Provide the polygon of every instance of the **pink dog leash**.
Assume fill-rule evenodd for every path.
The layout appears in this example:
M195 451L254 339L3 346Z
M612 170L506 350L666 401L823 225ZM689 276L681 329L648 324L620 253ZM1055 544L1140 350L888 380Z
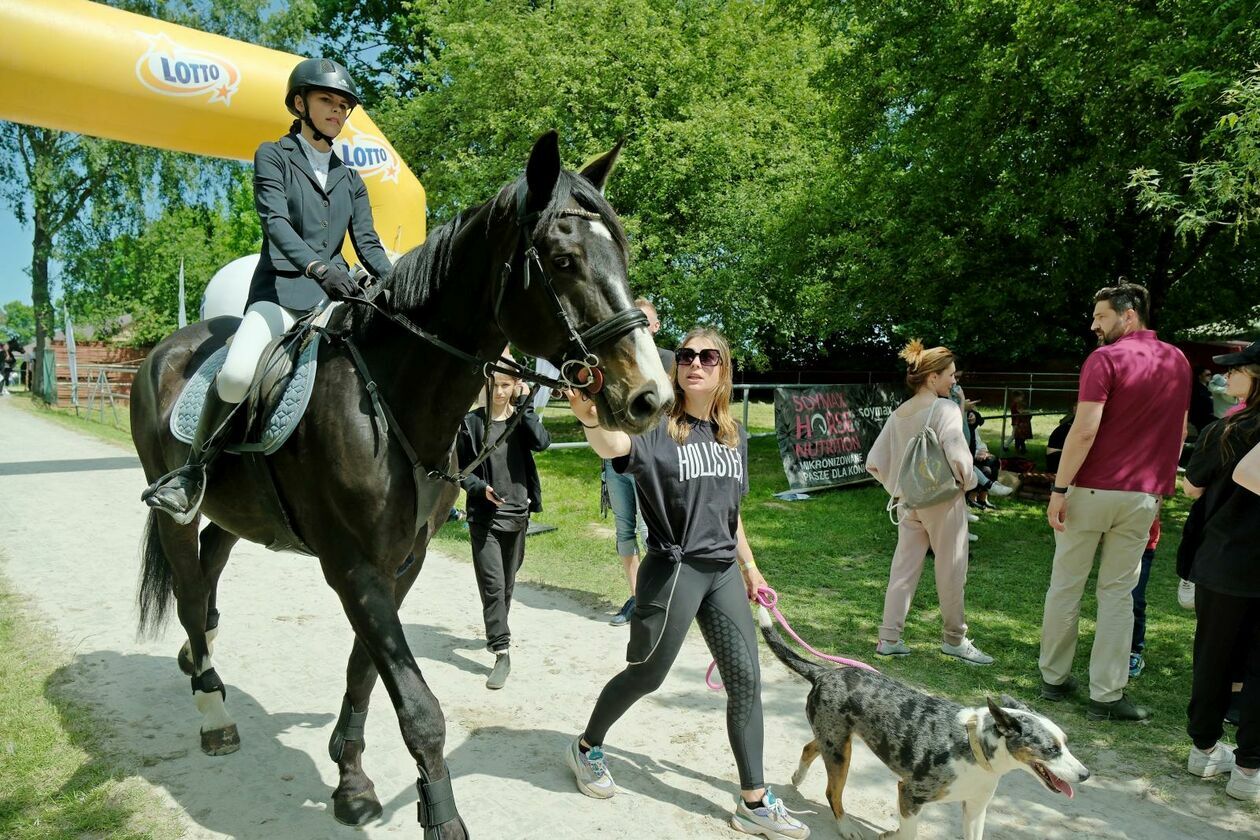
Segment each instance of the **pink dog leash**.
M777 606L778 597L776 592L768 587L760 587L755 598L759 604L769 610L791 638L811 654L820 659L846 666L858 668L878 673L877 669L860 661L826 654L817 650L807 643L796 633ZM716 661L712 661L706 672L705 681L709 689L716 691L724 690L723 684L713 679L713 674L716 669Z

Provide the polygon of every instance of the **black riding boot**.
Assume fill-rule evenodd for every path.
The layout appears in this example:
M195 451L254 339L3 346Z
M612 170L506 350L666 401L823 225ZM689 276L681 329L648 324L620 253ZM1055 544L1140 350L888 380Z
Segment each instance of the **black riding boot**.
M221 399L213 382L208 391L186 465L164 475L147 488L142 495L142 500L150 506L169 514L178 524L189 524L197 515L205 491L206 468L221 449L224 436L220 431L237 405Z

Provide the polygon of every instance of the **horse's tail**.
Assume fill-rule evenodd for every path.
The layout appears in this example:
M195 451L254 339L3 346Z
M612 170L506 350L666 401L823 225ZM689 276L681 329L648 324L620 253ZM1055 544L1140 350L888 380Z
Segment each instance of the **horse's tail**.
M143 636L155 636L166 623L173 594L173 569L166 555L161 542L157 517L163 514L154 508L149 514L140 546L142 569L138 595L139 619L139 633Z

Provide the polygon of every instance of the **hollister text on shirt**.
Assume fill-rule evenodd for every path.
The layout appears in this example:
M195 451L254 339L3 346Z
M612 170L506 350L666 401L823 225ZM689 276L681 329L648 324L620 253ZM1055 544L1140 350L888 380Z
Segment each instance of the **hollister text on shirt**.
M732 448L713 440L693 443L687 443L678 447L678 480L683 482L702 477L732 478L743 483L743 464L738 449Z

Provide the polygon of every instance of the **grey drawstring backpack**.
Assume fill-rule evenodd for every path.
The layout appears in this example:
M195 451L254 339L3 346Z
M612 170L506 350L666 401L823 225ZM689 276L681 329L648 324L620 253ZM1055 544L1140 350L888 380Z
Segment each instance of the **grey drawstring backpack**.
M960 485L931 421L939 399L931 405L922 431L911 439L903 456L899 471L897 484L899 496L890 498L887 509L894 524L899 524L902 515L901 509L918 509L932 506L948 500L958 492Z

